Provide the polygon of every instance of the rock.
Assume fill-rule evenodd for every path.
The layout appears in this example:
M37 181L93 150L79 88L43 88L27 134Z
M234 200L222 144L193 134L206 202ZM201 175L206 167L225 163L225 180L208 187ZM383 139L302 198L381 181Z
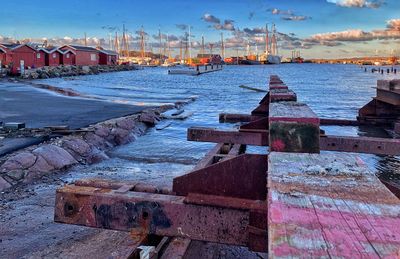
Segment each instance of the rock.
M132 130L134 127L135 122L134 119L130 118L122 118L124 119L119 119L116 123L118 127L126 130Z
M120 128L115 128L111 130L111 135L114 136L114 140L117 145L120 145L128 143L130 139L129 136L130 132L127 130Z
M156 117L156 115L148 113L141 113L139 117L139 121L144 123L151 127L155 126L155 125L158 121Z
M110 133L110 128L107 127L102 125L99 125L95 127L95 129L94 133L98 136L103 137L101 138L106 138Z
M98 148L104 148L108 146L107 140L91 132L90 132L86 134L85 134L84 138L88 144L94 146Z
M62 145L63 147L73 151L81 156L86 156L90 153L91 149L89 145L82 139L77 138L74 138L70 139L64 140Z
M12 179L16 181L18 181L24 178L25 174L24 171L20 170L12 170L14 171L9 171L6 175Z
M22 169L22 166L17 161L13 160L7 160L0 168L0 172L4 172L5 173L9 171Z
M26 169L30 167L34 164L36 160L36 156L33 154L29 152L21 152L23 153L19 153L9 158L8 161L16 162L16 163L20 164L23 169Z
M53 145L49 144L51 145L44 145L34 150L33 153L44 158L48 164L52 166L56 169L61 169L72 165L77 163L77 161L65 150L60 147Z
M81 70L82 68L82 72L87 73L91 72L90 71L90 67L88 66L82 66Z
M8 183L5 179L4 181L4 178L0 176L0 191L2 191L12 186L10 185L12 184Z
M32 173L39 172L49 172L53 170L54 170L54 166L50 165L43 157L39 156L38 155L36 162L33 166L28 169L28 175L31 175Z

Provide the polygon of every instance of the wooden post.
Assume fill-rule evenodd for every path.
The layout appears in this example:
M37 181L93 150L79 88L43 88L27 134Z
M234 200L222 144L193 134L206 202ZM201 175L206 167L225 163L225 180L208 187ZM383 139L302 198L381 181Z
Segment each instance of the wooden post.
M320 149L320 145L319 141L320 137L320 128L319 130L320 121L316 114L305 104L294 102L280 102L276 103L270 103L269 110L269 139L270 151L283 152L310 153L319 153Z

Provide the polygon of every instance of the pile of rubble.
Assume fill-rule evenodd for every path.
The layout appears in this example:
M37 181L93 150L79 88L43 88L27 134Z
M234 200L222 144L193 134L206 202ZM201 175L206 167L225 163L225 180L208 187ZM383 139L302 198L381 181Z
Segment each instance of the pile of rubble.
M50 67L48 66L35 69L26 70L24 74L20 78L27 79L45 79L52 78L73 76L86 75L90 75L102 73L121 71L135 70L139 69L133 65L95 65L93 66L62 66Z

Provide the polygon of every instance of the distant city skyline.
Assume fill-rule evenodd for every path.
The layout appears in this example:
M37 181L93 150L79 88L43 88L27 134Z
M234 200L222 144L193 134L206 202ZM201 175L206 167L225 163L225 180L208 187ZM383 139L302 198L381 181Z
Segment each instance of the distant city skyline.
M83 44L85 32L90 45L101 45L108 48L110 35L114 38L115 32L121 34L124 23L130 36L131 48L138 50L138 40L142 26L154 51L158 53L158 31L161 30L164 39L168 36L174 55L179 52L180 41L191 26L192 43L197 52L199 48L202 35L204 35L206 43L214 43L214 53L219 51L221 32L225 37L226 56L236 55L237 51L241 54L246 51L246 47L249 42L254 53L256 44L260 54L265 48L265 24L277 25L280 54L289 58L293 50L300 51L304 58L338 58L366 56L381 56L400 55L400 0L285 0L277 1L255 0L204 0L200 1L188 0L158 0L148 1L126 0L103 1L87 0L52 1L48 0L30 1L21 0L2 2L2 15L0 15L0 42L28 39L40 43L46 39L54 45L71 44Z

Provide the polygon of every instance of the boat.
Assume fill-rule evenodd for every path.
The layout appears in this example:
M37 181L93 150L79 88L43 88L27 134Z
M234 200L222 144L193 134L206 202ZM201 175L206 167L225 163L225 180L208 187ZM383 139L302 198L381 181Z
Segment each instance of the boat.
M276 31L275 24L273 24L272 29L272 33L271 42L269 39L269 34L268 25L266 25L266 37L265 41L266 43L265 52L260 56L259 61L264 64L280 64L283 57L278 55L278 48L276 35Z

